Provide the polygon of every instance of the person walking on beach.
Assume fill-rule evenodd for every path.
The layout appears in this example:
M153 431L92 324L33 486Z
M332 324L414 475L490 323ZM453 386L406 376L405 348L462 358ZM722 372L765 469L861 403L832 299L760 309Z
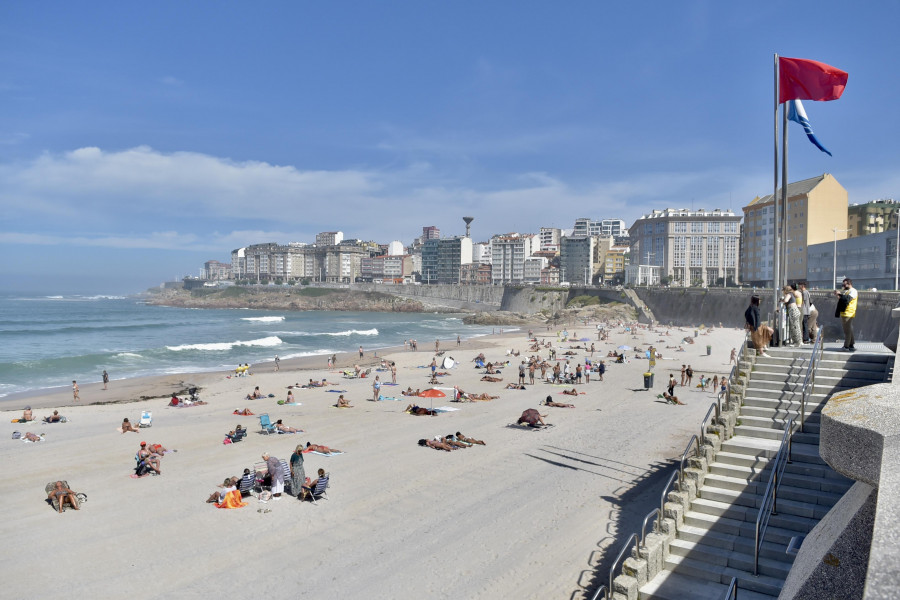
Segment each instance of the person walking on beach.
M80 397L79 392L79 388L75 379L72 382L73 399L75 402L79 401Z
M396 385L396 376L397 370L395 362L391 362L390 364L390 368L392 379L392 383Z
M735 364L736 366L736 348L732 348L731 350L729 364Z
M438 353L439 351L440 343L439 339L436 339L435 342L435 353Z
M381 384L380 379L377 374L373 382L373 401L379 401L380 392Z
M677 383L673 373L672 375L670 372L670 375L668 383L668 392L670 396L674 396L674 389Z
M520 386L525 384L525 378L526 368L525 361L521 361L518 369L519 371L519 378L518 382Z
M289 464L291 475L291 493L295 496L299 496L301 492L302 486L306 485L306 479L304 467L304 459L303 454L304 446L301 444L296 447L289 460Z
M536 361L531 361L528 367L529 376L530 384L534 385L535 381Z
M460 335L457 335L457 339L456 339L458 348L461 344L461 339Z
M598 369L599 380L602 382L604 380L603 377L606 370L606 368L605 361L601 360Z
M690 387L692 382L692 377L694 373L690 363L685 371L687 386Z
M852 327L852 323L856 313L858 296L857 290L853 288L851 279L845 278L842 283L843 290L839 293L836 289L833 294L839 298L835 313L835 317L840 317L845 338L844 344L841 350L851 352L855 352L855 340Z
M274 359L275 371L276 372L278 372L280 367L280 360L277 354Z
M329 355L327 362L327 366L329 369L333 368L334 363L333 359L331 355Z
M681 370L681 380L680 384L682 388L685 385L686 375L686 365L682 363Z
M359 346L359 357L362 358L363 358L364 354L363 347L361 346Z
M108 374L106 370L104 370L102 375L103 385L103 390L107 390L108 388L109 378Z

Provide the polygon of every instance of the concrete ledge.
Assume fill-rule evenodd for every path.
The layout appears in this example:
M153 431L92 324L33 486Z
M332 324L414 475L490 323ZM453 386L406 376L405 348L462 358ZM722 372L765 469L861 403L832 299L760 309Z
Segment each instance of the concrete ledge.
M900 387L889 384L877 384L834 395L822 410L820 452L823 459L837 471L855 480L877 488L874 523L871 530L871 542L864 597L868 600L895 599L900 589L900 492Z

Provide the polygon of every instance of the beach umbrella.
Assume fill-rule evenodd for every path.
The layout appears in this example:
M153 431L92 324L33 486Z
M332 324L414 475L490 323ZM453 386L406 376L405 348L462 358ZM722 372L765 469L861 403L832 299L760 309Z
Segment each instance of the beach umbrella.
M430 388L420 392L419 397L427 397L431 399L430 405L430 409L433 417L434 416L433 407L433 398L445 397L447 395L442 391L434 388Z

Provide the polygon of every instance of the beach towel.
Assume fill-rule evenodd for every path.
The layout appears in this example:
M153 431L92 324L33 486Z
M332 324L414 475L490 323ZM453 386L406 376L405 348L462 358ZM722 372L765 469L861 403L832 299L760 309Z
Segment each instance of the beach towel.
M378 400L381 401L396 401L401 400L401 398L391 397L379 395Z
M541 425L533 426L526 424L510 423L505 427L521 430L525 430L538 431L548 429L554 426L553 424L549 424L542 426Z
M326 392L335 393L347 393L347 390L325 390Z
M315 451L311 451L311 453L327 457L335 456L341 454L344 452L321 453L323 452Z
M573 394L566 394L563 392L558 392L558 395L566 395L570 396ZM586 392L578 392L578 395L586 395Z
M461 409L455 407L441 406L443 407L438 407L433 409L433 411L438 412L447 412L458 411Z
M225 497L224 502L220 503L215 503L216 508L233 509L239 508L247 506L247 503L243 502L241 494L239 490L231 490Z

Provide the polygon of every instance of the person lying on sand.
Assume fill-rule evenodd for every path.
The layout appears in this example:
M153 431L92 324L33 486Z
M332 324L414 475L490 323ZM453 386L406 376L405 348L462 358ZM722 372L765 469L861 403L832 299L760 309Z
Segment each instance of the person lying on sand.
M248 408L239 411L236 408L233 412L234 415L247 416L252 416L255 414Z
M64 506L67 501L75 510L80 510L78 504L75 492L64 485L62 481L57 481L54 487L48 494L48 499L57 498L58 502L58 512L61 514L64 510Z
M571 390L564 390L560 393L567 395L576 396L578 395L577 389L573 387Z
M340 394L338 398L338 402L334 405L339 408L348 408L352 407L352 406L349 401L350 400L345 399L343 394Z
M421 439L418 441L418 445L440 450L451 451L455 448L449 445L443 442L432 440Z
M576 407L573 404L563 403L554 402L551 396L547 396L544 405L554 407L572 408Z
M420 394L420 389L416 389L414 392L411 387L408 387L406 391L401 391L401 395L408 396L419 396Z
M471 445L460 441L454 440L452 435L449 435L442 438L438 436L434 441L439 441L449 445L454 448L469 448Z
M43 440L43 435L38 435L31 432L26 432L22 437L22 439L27 440L31 442L39 442Z
M525 390L526 388L524 384L520 384L510 383L504 388L507 389Z
M437 412L424 408L418 406L410 403L404 412L407 412L413 415L433 416L438 414Z
M135 433L139 432L139 429L134 427L132 423L130 422L128 418L124 418L121 428L123 434L128 431L135 432Z
M306 451L311 452L319 452L324 454L339 453L343 452L343 451L322 445L314 444L307 442L306 447Z
M662 392L664 393L660 396L664 399L669 403L680 405L685 405L687 404L682 402L676 397L678 396L671 395L667 392Z
M486 375L480 379L482 380L480 381L493 382L502 382L502 378L497 377L493 377Z
M283 433L295 433L302 432L302 430L291 427L284 425L281 419L278 419L274 425L277 430Z
M54 410L52 415L43 418L43 422L50 423L60 422L62 418L59 414L57 410Z
M461 401L489 401L500 397L496 395L490 395L486 393L467 393L460 389L459 392L459 396Z
M486 445L484 441L478 440L465 436L458 431L455 435L456 439L470 444L481 445Z

